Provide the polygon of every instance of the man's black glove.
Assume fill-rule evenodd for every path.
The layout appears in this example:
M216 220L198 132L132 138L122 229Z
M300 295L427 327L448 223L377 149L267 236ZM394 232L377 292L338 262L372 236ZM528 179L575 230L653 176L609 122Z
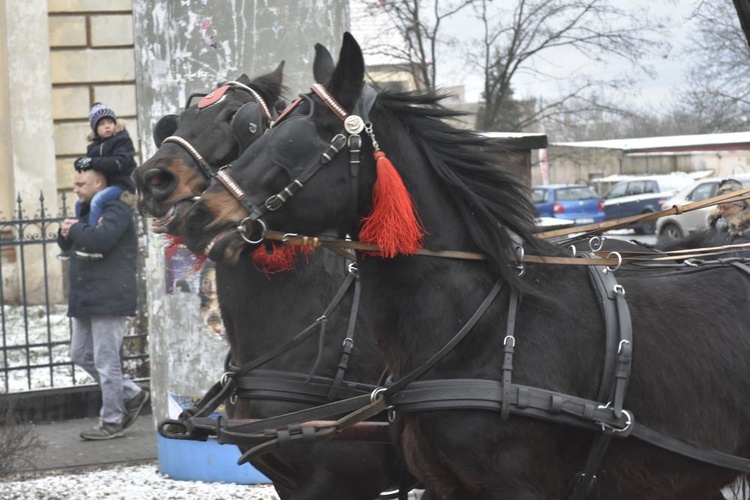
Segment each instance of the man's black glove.
M85 171L90 169L91 158L87 157L82 157L77 159L76 158L74 165L76 171L79 172Z

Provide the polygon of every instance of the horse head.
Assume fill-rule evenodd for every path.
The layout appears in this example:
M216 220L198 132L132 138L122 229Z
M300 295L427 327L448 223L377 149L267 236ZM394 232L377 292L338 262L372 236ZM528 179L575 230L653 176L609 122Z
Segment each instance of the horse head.
M360 138L357 144L352 144L342 122L347 109L365 116L374 102L375 92L368 87L366 109L361 109L364 84L364 61L359 45L348 32L344 37L338 63L334 66L329 54L316 48L314 74L317 81L312 92L292 103L267 133L255 143L208 188L187 215L186 242L192 250L208 253L213 260L236 259L244 248L261 243L265 228L295 233L314 234L333 229L340 234L357 234L359 205L369 203L369 192L375 177L371 158L372 144ZM361 169L351 150L361 148ZM361 127L356 131L364 133Z
M534 210L525 187L501 165L508 159L505 148L476 133L452 127L445 119L460 115L439 105L443 95L432 93L379 93L364 84L364 59L358 43L347 32L329 82L312 86L312 91L291 104L270 130L214 182L190 211L186 242L192 250L207 253L213 260L237 258L245 246L261 244L265 230L316 236L328 230L377 246L379 256L413 255L425 244L435 248L448 248L485 252L496 271L511 281L517 279L508 258L514 247L511 234L530 241Z
M159 149L155 154L134 171L133 176L139 191L138 207L141 213L154 217L153 230L159 233L181 234L182 219L187 209L209 184L209 180L216 170L233 160L268 128L274 115L273 104L279 99L282 92L283 62L272 72L252 80L243 74L235 80L224 84L195 103L188 102L188 107L179 115L166 115L154 126L154 139Z

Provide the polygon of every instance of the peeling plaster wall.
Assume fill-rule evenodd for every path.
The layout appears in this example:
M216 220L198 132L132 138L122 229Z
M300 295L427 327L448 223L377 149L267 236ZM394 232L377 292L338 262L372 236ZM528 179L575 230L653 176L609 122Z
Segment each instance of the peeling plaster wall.
M285 60L285 83L289 90L286 98L292 98L312 84L312 62L315 43L322 43L336 55L343 33L349 26L348 2L337 0L133 0L133 8L139 141L144 160L156 151L151 137L154 123L165 114L179 113L190 93L211 90L219 82L233 79L243 72L252 77L272 71L281 60ZM160 239L150 235L148 244L147 271L150 317L151 375L154 394L154 415L157 420L167 416L167 391L199 396L221 376L227 345L205 325L200 313L198 296L182 293L166 295L164 262Z

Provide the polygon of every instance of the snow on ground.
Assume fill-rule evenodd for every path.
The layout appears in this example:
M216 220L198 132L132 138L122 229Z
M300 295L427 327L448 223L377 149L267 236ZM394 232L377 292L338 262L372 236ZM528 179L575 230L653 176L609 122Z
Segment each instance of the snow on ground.
M37 473L35 477L28 473L5 482L0 478L0 500L87 500L91 499L164 500L193 499L209 498L213 500L279 500L271 485L244 485L173 480L159 473L156 464L140 464L138 465L119 465L110 468L69 472L59 471L48 473Z
M0 347L4 347L6 368L10 370L7 375L8 392L18 392L55 387L69 387L75 385L92 383L93 379L81 369L74 369L70 359L70 320L67 316L67 305L53 303L48 310L44 305L17 306L3 305L0 316L3 333L0 337ZM27 364L33 366L53 363L61 366L39 368L23 369ZM6 381L0 378L0 393L4 390ZM26 345L36 345L26 349Z

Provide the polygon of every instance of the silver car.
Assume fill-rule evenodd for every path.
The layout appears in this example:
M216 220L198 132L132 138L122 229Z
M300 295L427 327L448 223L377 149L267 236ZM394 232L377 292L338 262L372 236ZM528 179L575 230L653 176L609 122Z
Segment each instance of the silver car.
M711 206L677 215L672 215L659 218L656 223L657 244L664 244L682 239L692 231L705 226L708 213L715 207ZM715 196L719 183L726 178L705 178L682 188L671 198L662 204L662 209L667 209L675 205L683 205L703 200ZM739 174L731 177L739 181L746 187L750 187L750 174Z

